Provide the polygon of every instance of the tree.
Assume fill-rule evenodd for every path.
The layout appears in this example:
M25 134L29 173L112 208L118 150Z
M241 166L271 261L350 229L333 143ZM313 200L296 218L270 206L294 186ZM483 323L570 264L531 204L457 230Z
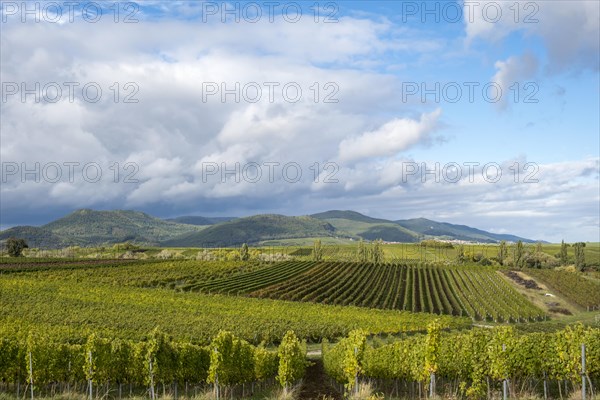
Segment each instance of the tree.
M541 242L537 242L536 245L536 253L542 253L542 244Z
M504 265L504 262L507 257L507 246L506 241L502 240L499 245L498 254L498 256L497 257L500 264L500 265Z
M365 245L363 239L361 238L358 244L356 257L356 261L359 262L367 262L369 254L368 255L368 250Z
M559 252L560 265L565 266L563 265L567 265L568 261L568 254L567 252L568 244L565 243L563 239L561 242L560 254Z
M248 245L245 243L244 243L241 248L240 251L240 260L245 261L247 261L250 257Z
M323 257L323 250L321 245L321 241L322 240L318 239L314 241L313 248L313 261L321 261Z
M6 245L9 256L14 257L18 257L22 256L22 252L24 249L29 247L27 243L24 239L20 239L12 238L12 237L7 240Z
M525 261L526 262L528 267L541 268L543 259L543 255L542 246L541 242L537 242L535 251L533 254L529 254Z
M371 260L373 263L378 264L384 261L383 243L382 239L376 239L372 244L371 253L370 251Z
M584 271L583 270L585 266L585 258L584 249L586 245L582 242L578 242L573 245L574 246L575 254L575 264L576 268L580 271Z
M520 268L522 267L523 262L524 248L523 243L520 239L516 244L515 248L514 261L515 267Z
M466 257L464 245L460 244L457 250L457 261L461 263L465 262L466 261Z

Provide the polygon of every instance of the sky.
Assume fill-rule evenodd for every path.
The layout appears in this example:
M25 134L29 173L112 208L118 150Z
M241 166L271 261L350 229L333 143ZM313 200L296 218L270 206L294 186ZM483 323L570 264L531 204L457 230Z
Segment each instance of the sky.
M83 2L1 2L1 10L0 213L0 227L43 224L80 208L141 210L158 217L191 216L244 216L262 213L304 215L332 209L353 210L372 216L394 220L421 217L551 242L600 241L600 26L600 1L292 1L205 1Z

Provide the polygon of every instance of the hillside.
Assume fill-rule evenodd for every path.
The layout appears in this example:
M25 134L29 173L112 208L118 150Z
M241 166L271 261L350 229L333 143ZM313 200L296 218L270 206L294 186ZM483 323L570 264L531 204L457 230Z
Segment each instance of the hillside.
M431 265L381 264L321 262L309 263L290 262L284 269L278 264L269 271L254 271L228 279L205 282L189 289L213 293L226 293L233 288L240 294L246 294L255 297L291 301L304 301L385 309L408 310L414 312L468 316L474 320L513 322L522 318L531 322L540 320L544 312L518 292L494 270L454 267L450 268Z
M209 227L199 232L188 234L163 242L162 246L173 247L214 247L237 246L245 243L254 244L266 240L293 238L334 236L335 229L331 224L308 216L296 217L291 217L280 215L268 214L242 218Z
M194 225L199 226L207 226L230 221L237 217L214 217L192 216L181 216L176 218L166 219L166 221L182 224Z
M84 246L106 244L128 241L155 245L160 242L185 233L195 232L202 229L191 225L179 224L162 220L141 212L120 210L112 211L96 211L82 208L64 217L45 225L40 228L42 233L51 232L53 241L59 241L66 245L79 245ZM39 241L25 231L22 236L37 247Z
M434 238L492 243L502 240L532 242L534 241L511 235L495 234L467 226L438 222L422 218L394 221L370 217L357 212L333 210L308 216L289 216L266 214L242 218L222 217L185 216L167 220L163 220L138 211L98 211L83 209L40 227L20 226L0 232L0 242L12 236L26 239L31 247L48 248L59 248L71 245L96 246L128 241L146 245L172 247L213 247L236 246L243 243L256 244L283 240L320 238L343 242L362 239L369 240L383 239L388 242L414 243L427 238Z
M379 219L370 217L354 211L348 210L343 211L339 210L331 210L324 212L310 215L310 217L325 220L336 219L340 219L353 221L365 223L389 223L390 221L383 219Z
M38 227L28 226L18 226L0 232L0 243L4 243L8 239L12 237L17 238L25 238L29 246L32 247L51 249L57 249L62 248L68 245L64 238L54 233L50 230Z
M378 238L391 242L417 242L423 239L436 237L442 239L472 241L476 242L493 243L503 240L515 242L519 240L526 242L535 242L531 240L512 235L502 234L495 234L467 226L434 221L422 218L393 221L369 217L354 211L344 211L334 210L311 215L314 217L327 221L340 231L345 232L353 236L369 240L374 240Z
M388 242L394 242L413 243L419 241L418 235L399 226L394 226L379 224L370 227L363 231L359 232L360 237L367 240L374 240L381 239Z
M412 219L395 221L397 224L421 235L440 238L494 243L503 240L515 242L519 240L530 243L536 242L533 240L522 238L514 235L500 234L495 234L478 229L463 225L457 225L448 223L438 222L423 218Z

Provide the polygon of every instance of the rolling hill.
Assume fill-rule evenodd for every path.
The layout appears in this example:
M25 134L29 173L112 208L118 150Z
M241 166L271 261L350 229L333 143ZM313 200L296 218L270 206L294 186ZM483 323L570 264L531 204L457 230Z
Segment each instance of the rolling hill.
M403 227L392 221L381 219L372 218L353 211L343 211L336 210L312 215L311 216L328 222L337 229L340 233L344 233L348 236L358 239L362 238L368 240L382 239L391 242L400 242L411 243L419 241L419 234Z
M494 243L502 240L511 241L535 242L534 240L519 237L514 235L502 234L495 234L464 225L458 225L438 222L423 218L412 219L395 221L398 225L424 236L440 238Z
M17 226L0 232L0 244L12 237L17 238L24 238L30 247L53 249L62 248L68 246L69 242L65 240L65 238L56 234L50 230L39 227L29 226Z
M423 239L438 238L436 239L459 240L488 243L495 243L502 240L511 241L535 242L536 241L512 235L504 234L496 234L467 226L434 221L423 218L419 218L394 221L369 217L354 211L347 211L334 210L312 215L312 217L322 219L330 223L337 229L368 240L380 238L385 241L400 242L417 242Z
M463 225L457 225L420 218L394 221L369 217L358 212L333 210L308 216L289 216L268 214L239 218L188 216L164 220L136 211L98 211L83 209L40 227L23 226L15 227L0 232L0 243L11 237L25 238L31 247L48 248L59 248L71 245L88 246L108 245L128 241L140 244L167 247L214 247L237 246L243 243L256 244L268 241L321 238L338 242L362 239L369 240L382 239L388 242L412 243L431 238L493 243L501 240L534 242L514 235L496 234Z
M214 247L237 246L244 243L253 244L266 240L296 238L334 236L335 228L329 223L307 216L293 217L271 214L266 214L237 219L212 226L195 233L185 234L179 237L163 242L163 246L172 247Z
M324 212L310 215L311 217L319 219L328 220L332 219L339 220L346 220L365 223L389 223L389 220L373 218L354 211L346 210L347 211L335 210L332 210Z
M92 246L110 244L128 241L143 244L156 245L165 240L187 233L196 232L203 229L197 226L176 223L162 220L141 212L124 210L108 211L98 211L87 209L81 209L41 227L16 227L0 232L0 241L12 236L26 239L30 247L49 248L57 248L71 245Z
M192 216L181 216L176 218L166 219L166 221L182 224L186 224L200 226L208 226L230 221L237 217L214 217Z

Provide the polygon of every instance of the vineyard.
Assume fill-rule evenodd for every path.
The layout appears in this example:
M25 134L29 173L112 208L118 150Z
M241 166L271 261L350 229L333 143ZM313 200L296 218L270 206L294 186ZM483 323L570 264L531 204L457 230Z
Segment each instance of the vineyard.
M267 286L285 281L301 273L312 270L315 264L309 261L289 261L277 263L267 268L230 278L224 278L208 282L194 282L181 287L184 290L189 290L206 292L211 293L238 294L244 294Z
M256 262L222 261L201 261L181 260L167 261L145 260L64 260L34 260L34 262L0 262L0 274L6 274L18 272L26 272L41 279L51 280L77 278L94 278L95 282L108 283L118 281L120 285L144 287L167 287L176 288L180 285L191 285L197 282L226 278L268 267L269 265ZM20 260L28 260L24 258Z
M12 272L26 272L61 269L69 269L88 268L94 266L117 267L121 267L128 264L142 264L144 261L130 260L89 260L79 259L71 260L47 258L43 259L17 258L0 258L0 274Z
M52 267L45 263L17 268L13 266L0 267L0 273L23 272L12 277L21 277L26 281L30 278L37 284L41 281L58 286L71 282L75 287L85 281L93 281L98 290L113 290L117 287L127 287L128 291L120 291L116 296L123 296L135 288L172 289L178 294L157 291L156 296L186 297L185 292L199 292L207 296L195 295L188 298L199 301L216 294L239 295L265 299L327 304L337 306L351 306L467 317L476 321L511 322L525 322L545 319L544 313L515 290L494 269L478 267L450 267L431 264L384 264L336 262L290 261L270 263L231 261L149 261L124 263L119 266L117 261L104 261L100 263L74 262Z
M287 279L288 275L282 276L275 270L239 276L224 287L248 293L253 297L312 302L346 306L350 305L363 307L464 316L477 320L503 322L536 321L544 318L543 312L514 290L495 270L471 267L441 267L425 264L408 265L404 264L384 264L329 262L313 263L310 269L305 262L294 271L306 271ZM216 289L214 284L206 284L205 288Z
M494 329L474 329L466 333L444 333L434 323L427 334L409 337L379 346L368 345L364 334L359 331L352 332L348 337L333 345L323 344L323 359L327 373L338 383L345 386L346 391L352 390L359 379L371 381L379 391L395 397L423 398L431 383L429 390L455 397L483 398L501 390L502 381L506 380L511 398L519 395L537 393L556 398L569 394L581 387L583 371L589 389L592 383L597 387L600 376L600 328L588 328L578 325L553 333L532 333L518 336L510 326ZM586 345L586 370L582 370L582 344Z
M593 278L587 278L582 275L572 272L555 270L533 269L527 271L527 274L543 282L550 288L581 307L586 308L600 308L600 280Z
M343 336L353 329L362 328L372 333L393 333L424 330L427 324L434 316L427 314L379 310L373 311L357 307L345 307L326 305L188 292L171 289L188 281L202 279L217 282L227 276L235 279L276 265L259 266L235 262L224 263L189 261L176 262L167 261L136 265L127 265L120 267L90 266L86 268L43 270L31 272L7 273L0 275L0 332L4 329L27 330L42 329L49 335L75 343L93 332L108 337L139 340L148 332L158 326L177 340L185 340L204 345L221 330L227 330L254 344L276 342L291 328L302 338L312 341ZM450 328L469 326L468 319L446 316L443 322Z
M22 398L26 388L43 397L73 391L93 397L114 398L129 395L156 398L159 391L170 396L191 396L211 389L225 397L237 398L295 382L304 371L306 351L301 341L322 342L325 371L337 382L350 389L357 378L371 380L377 390L391 396L423 397L432 372L436 376L433 386L452 395L478 398L498 390L501 379L509 378L511 392L540 390L542 384L555 397L575 391L580 378L576 356L581 354L580 343L587 344L589 381L597 386L600 373L599 330L578 325L554 332L521 334L505 322L531 322L545 319L544 314L511 286L510 281L494 268L416 263L368 263L294 260L272 263L253 261L148 260L39 260L28 262L0 263L0 390ZM597 280L570 272L536 270L531 275L573 301L595 301ZM475 321L502 322L502 327L469 330Z
M213 338L208 346L201 346L186 342L174 341L156 328L142 341L103 338L95 334L89 335L85 341L79 344L54 341L40 332L30 332L26 335L6 334L0 335L0 379L6 388L19 398L22 392L21 385L26 383L31 394L51 394L76 391L89 393L89 397L103 397L108 396L111 391L121 397L124 385L132 396L134 388L140 388L154 400L159 383L165 396L168 387L168 392L176 397L179 386L187 397L190 387L204 389L211 383L216 391L227 389L232 394L237 385L252 384L247 388L250 393L256 385L274 384L274 377L283 385L292 384L303 376L305 366L306 348L291 331L286 333L278 350L269 351L262 346L254 346L226 331L221 331ZM240 394L244 398L245 387Z

